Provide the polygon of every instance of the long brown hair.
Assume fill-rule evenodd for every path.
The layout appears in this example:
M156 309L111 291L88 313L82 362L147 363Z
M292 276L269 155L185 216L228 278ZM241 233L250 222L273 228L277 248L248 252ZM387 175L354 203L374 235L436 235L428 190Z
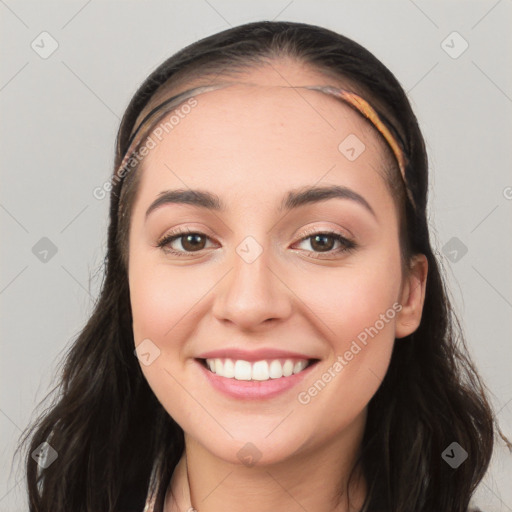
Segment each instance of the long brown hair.
M402 256L406 262L416 253L425 254L428 260L428 280L421 324L413 334L395 343L388 372L368 406L367 422L358 465L363 469L369 492L362 510L369 510L376 504L388 512L466 512L472 495L488 468L498 427L487 397L487 391L469 357L460 325L453 311L441 272L442 268L431 247L427 218L428 164L424 140L406 94L393 74L371 53L353 40L321 27L299 23L262 21L235 27L195 42L164 61L139 87L124 113L117 137L115 172L119 168L138 122L164 89L197 77L210 77L251 67L283 57L295 59L350 85L386 117L396 132L410 163L406 178L416 206L414 210L398 184L400 179L396 169L388 172L389 185L400 210ZM129 215L137 189L139 172L136 167L122 179L112 180L107 252L101 292L91 316L63 360L59 383L49 394L58 391L52 404L27 431L19 447L30 441L25 460L30 512L112 512L121 510L129 500L146 494L152 469L159 484L155 511L161 511L167 485L184 448L183 430L163 408L148 385L135 355L126 261ZM442 459L442 452L455 440L469 455L469 461L454 469ZM46 441L59 454L56 462L41 469L30 454Z

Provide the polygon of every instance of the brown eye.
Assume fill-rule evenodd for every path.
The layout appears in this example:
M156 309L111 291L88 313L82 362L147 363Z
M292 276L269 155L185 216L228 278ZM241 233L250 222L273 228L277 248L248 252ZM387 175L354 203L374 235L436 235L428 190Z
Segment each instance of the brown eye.
M356 243L335 232L319 232L315 233L311 233L300 240L301 245L307 243L310 248L304 249L314 257L321 257L322 253L326 253L327 256L335 255L354 250L357 246Z
M311 246L314 250L323 252L332 250L334 246L335 242L334 237L327 234L318 234L310 237L311 241Z
M205 249L205 245L209 237L203 233L187 231L188 232L172 233L165 236L157 243L157 247L161 248L164 252L179 256L185 256L191 253L198 252Z
M182 241L181 243L183 248L187 251L192 251L204 249L204 246L206 241L205 237L198 233L189 234L178 236Z

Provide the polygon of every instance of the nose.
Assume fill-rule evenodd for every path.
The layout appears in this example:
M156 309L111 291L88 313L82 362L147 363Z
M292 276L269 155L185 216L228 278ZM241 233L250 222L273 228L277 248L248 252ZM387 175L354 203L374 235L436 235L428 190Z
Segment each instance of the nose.
M268 248L264 248L263 252L252 262L235 252L231 261L232 265L230 271L219 285L212 308L215 318L224 323L232 323L244 330L257 330L288 318L292 310L292 301L293 293L285 283L285 279L280 274L279 267L270 256Z

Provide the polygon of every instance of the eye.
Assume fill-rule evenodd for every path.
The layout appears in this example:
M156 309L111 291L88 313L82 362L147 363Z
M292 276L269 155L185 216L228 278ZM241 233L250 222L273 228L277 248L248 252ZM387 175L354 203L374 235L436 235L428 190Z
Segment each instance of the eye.
M179 256L183 256L189 253L200 252L205 248L205 244L209 237L203 233L186 230L171 232L158 241L157 246L166 252ZM179 244L183 250L176 250L176 247L172 247L172 245L175 241L179 241Z
M310 231L305 232L309 234L302 238L299 243L309 243L312 250L305 248L306 252L313 253L311 257L322 258L324 253L328 257L334 255L354 250L358 245L337 232L327 231ZM187 229L172 232L167 234L157 242L157 247L162 249L166 253L178 256L184 256L204 250L206 242L211 238L205 234ZM178 241L181 248L172 245ZM334 247L337 244L339 244L335 250Z
M307 236L301 239L300 243L308 243L313 250L306 249L307 252L312 252L316 254L312 257L320 258L322 253L329 255L338 254L351 251L357 247L356 243L348 239L342 235L336 232L326 231L309 231ZM339 243L338 247L334 249L335 243Z

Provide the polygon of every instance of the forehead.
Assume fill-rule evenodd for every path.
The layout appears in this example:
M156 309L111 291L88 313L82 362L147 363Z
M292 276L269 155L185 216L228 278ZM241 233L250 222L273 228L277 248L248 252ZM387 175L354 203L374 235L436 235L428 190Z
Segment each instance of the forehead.
M143 160L141 186L143 195L153 196L168 188L206 187L223 197L230 191L238 197L256 195L261 199L270 197L278 189L310 186L320 181L343 185L367 193L381 194L384 183L381 176L383 159L389 156L389 151L375 129L361 115L339 100L321 92L300 88L309 85L332 85L332 81L320 74L291 67L278 70L258 70L236 78L236 82L228 87L200 94L194 97L198 104L179 117L179 122L162 138ZM347 149L353 146L357 157L348 159ZM179 107L162 120L159 124L179 112ZM193 88L196 84L188 84L183 90Z
M340 100L322 92L309 90L304 87L330 85L356 91L359 87L347 78L335 77L308 64L289 58L281 58L267 63L233 71L227 75L220 75L210 79L206 76L181 81L173 87L162 87L154 96L140 115L135 125L151 110L173 96L200 86L228 83L228 87L194 95L197 105L186 119L180 114L179 126L173 127L172 136L164 137L164 142L157 145L172 147L173 143L178 144L184 149L184 144L193 137L196 141L196 150L208 144L208 140L199 140L205 130L209 130L209 138L219 150L224 146L219 144L223 135L228 138L224 143L235 147L238 140L246 136L257 137L260 142L266 142L268 151L276 131L280 128L282 138L288 137L291 142L298 138L310 148L318 145L318 141L337 150L343 140L339 138L348 130L368 142L379 156L389 158L391 152L373 125L360 114ZM158 148L143 160L143 167L162 155ZM160 126L175 115L180 110L179 106L155 126Z
M324 93L287 85L255 83L251 81L200 94L194 97L197 104L180 116L179 108L169 114L159 125L174 116L173 128L158 137L152 134L156 145L143 160L143 183L157 187L157 181L169 181L169 168L197 184L215 179L218 187L232 185L238 180L244 180L248 183L266 178L273 182L303 181L308 184L319 180L328 173L330 181L342 176L344 181L359 181L364 178L375 180L387 148L375 129L361 115L339 100Z

